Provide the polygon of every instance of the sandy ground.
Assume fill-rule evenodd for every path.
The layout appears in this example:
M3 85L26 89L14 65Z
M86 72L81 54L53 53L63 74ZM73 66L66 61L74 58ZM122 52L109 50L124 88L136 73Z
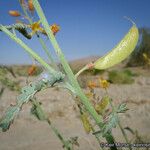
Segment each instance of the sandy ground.
M41 122L36 119L33 115L30 115L31 104L25 104L20 114L7 132L0 133L0 150L59 150L63 149L60 142L49 127L46 122ZM117 104L120 102L127 102L129 110L124 114L120 116L122 124L124 127L128 126L135 130L138 130L139 135L144 139L144 142L150 142L150 80L150 76L139 76L135 78L135 83L128 85L117 85L111 84L108 92L113 99L115 104ZM79 141L80 147L75 149L86 150L97 150L99 146L94 137L85 133L82 124L79 119L78 113L74 109L74 101L68 91L64 90L49 89L44 91L37 94L38 99L42 102L43 107L48 114L54 126L58 128L64 135L67 138L77 136L79 137ZM4 112L11 103L15 103L16 96L19 95L15 92L13 92L6 89L0 101L0 118ZM121 134L119 129L114 129L113 132L116 138L116 142L125 142ZM102 89L96 88L95 91L101 98L106 92ZM127 132L131 140L134 136L129 132ZM22 78L23 79L22 84L26 81ZM140 149L144 150L144 148ZM83 90L86 91L86 89Z

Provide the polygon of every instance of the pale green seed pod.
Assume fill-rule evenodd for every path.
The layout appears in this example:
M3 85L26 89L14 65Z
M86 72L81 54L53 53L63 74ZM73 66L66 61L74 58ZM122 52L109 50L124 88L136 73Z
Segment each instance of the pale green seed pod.
M85 129L86 133L91 133L89 132L93 129L92 128L87 115L88 114L85 113L81 114L80 118L81 116L81 121L82 121L84 129Z
M139 33L137 28L135 24L134 23L132 27L116 47L109 52L109 53L104 56L100 58L94 63L94 67L95 69L99 69L101 70L106 69L113 66L114 65L119 63L129 56L131 53L135 48L137 44L139 36Z

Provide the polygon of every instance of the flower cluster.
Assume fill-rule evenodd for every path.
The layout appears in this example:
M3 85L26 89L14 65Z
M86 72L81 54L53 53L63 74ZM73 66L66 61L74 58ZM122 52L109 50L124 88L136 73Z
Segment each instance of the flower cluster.
M97 83L93 81L88 81L87 87L89 88L89 92L85 93L85 95L89 98L98 114L103 114L103 113L106 109L109 104L109 98L106 96L105 96L101 99L100 100L99 96L97 96L94 89L97 88L102 88L106 90L109 86L110 84L107 80L102 78L101 76L98 81L100 82Z
M23 21L17 20L16 19L16 23L19 23L25 25L25 27L21 30L17 30L25 37L29 37L31 38L27 38L30 39L36 34L39 38L39 35L40 33L47 36L47 35L46 31L42 28L40 19L39 21L32 22L32 18L34 19L34 17L31 18L29 17L34 14L33 13L35 8L34 9L33 1L31 0L19 0L20 3L24 11L24 15L23 15L17 10L11 10L8 12L10 16L15 17L20 17L21 20L23 17ZM51 25L50 24L50 29L52 32L54 36L55 36L58 31L60 30L60 26L55 23ZM34 64L35 64L35 60L33 58L33 65L28 69L28 75L30 76L34 75L34 72L35 74L37 68ZM28 34L28 29L31 30Z
M22 23L28 25L28 27L33 31L30 33L31 37L36 33L39 32L45 35L47 35L45 30L40 26L40 21L33 22L32 24L23 23L22 21L17 20L17 22ZM26 1L24 0L20 0L20 2L21 6L25 8L25 11L26 9L28 14L28 12L31 13L33 16L34 8L33 1L31 0ZM18 17L22 16L21 17L28 20L29 22L29 19L30 21L29 16L25 16L21 14L18 10L10 10L9 13L10 16L14 17ZM51 25L50 24L50 28L54 35L56 35L56 33L60 30L60 26L55 23Z
M106 80L101 77L99 79L99 84L95 83L97 82L92 81L88 81L87 86L88 88L93 89L97 87L100 87L106 89L109 87L110 83Z

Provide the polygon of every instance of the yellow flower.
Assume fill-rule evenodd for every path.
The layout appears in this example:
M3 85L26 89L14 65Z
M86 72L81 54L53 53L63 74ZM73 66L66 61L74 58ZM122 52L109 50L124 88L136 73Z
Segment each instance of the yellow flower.
M30 26L32 30L31 35L33 35L37 32L39 31L43 32L42 26L41 28L40 25L40 20L37 22L35 22L31 25Z
M54 24L50 26L50 28L54 35L56 35L56 33L60 30L60 26L56 25L58 24ZM44 29L43 29L42 33L46 35L47 35L47 34Z
M91 81L89 81L87 85L90 89L92 89L96 87L97 86L95 82Z
M109 87L109 82L106 80L102 78L99 79L100 83L100 87L105 88L105 89Z
M60 29L60 26L56 25L58 24L54 24L50 26L50 28L52 31L55 36L56 34ZM44 29L40 32L42 32L42 34L48 35L47 34Z
M56 25L58 24L54 24L50 26L51 29L54 35L60 30L60 26Z
M32 31L36 32L40 30L41 26L40 28L40 21L36 22L34 22L31 26Z
M34 8L32 0L28 0L28 9L33 12L34 10Z

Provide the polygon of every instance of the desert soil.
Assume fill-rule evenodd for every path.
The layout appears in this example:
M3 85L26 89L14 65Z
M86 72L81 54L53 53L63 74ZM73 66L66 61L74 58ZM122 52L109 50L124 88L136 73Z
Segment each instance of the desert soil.
M46 122L41 122L37 120L34 116L30 114L31 104L25 104L22 109L21 113L15 120L7 132L0 133L0 150L59 150L63 149L61 144L50 128ZM42 106L48 114L54 126L58 128L60 131L66 138L78 136L80 147L75 149L84 150L97 150L99 146L94 137L90 134L86 134L84 130L81 122L79 119L79 115L75 108L75 104L73 99L71 95L68 91L63 89L59 90L53 88L45 90L37 94L38 100L42 102ZM135 83L131 84L120 84L122 85L111 84L108 92L113 99L116 105L121 102L126 102L129 109L126 113L120 116L122 125L125 127L129 127L133 129L138 131L139 137L140 135L145 142L150 142L150 79L150 75L141 75L135 78ZM13 92L7 89L6 88L3 95L0 100L0 117L2 116L10 104L15 104L15 101L18 94L17 92ZM125 142L120 131L118 128L113 130L114 135L117 142ZM95 92L101 97L105 94L104 90L99 88L95 88ZM130 139L134 139L134 134L133 136L128 130L127 133ZM21 77L22 85L25 85L25 78ZM85 92L89 89L83 89ZM145 150L142 147L141 150Z

